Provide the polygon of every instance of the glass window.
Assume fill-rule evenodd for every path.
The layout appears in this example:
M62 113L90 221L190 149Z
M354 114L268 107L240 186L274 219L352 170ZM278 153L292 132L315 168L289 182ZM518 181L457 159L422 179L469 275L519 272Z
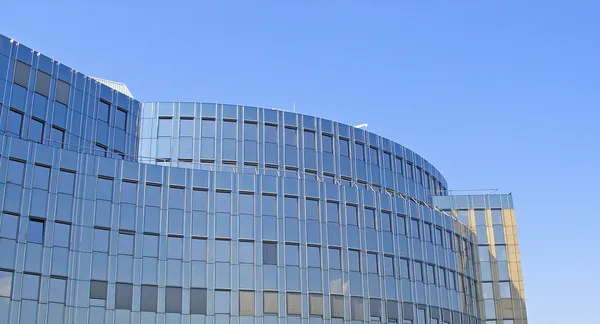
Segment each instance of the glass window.
M285 210L285 214L284 216L288 218L293 218L297 219L298 217L298 199L295 197L285 197L284 204Z
M152 257L158 257L158 252L159 238L158 236L145 234L143 236L143 256ZM194 242L194 240L191 241Z
M330 295L331 313L331 317L334 318L344 318L344 297L341 295Z
M34 167L33 188L35 188L44 190L48 190L49 188L50 172L50 168L45 166L35 165Z
M141 294L140 311L145 312L143 311L150 312L157 312L158 288L157 286L149 285L141 285Z
M369 303L370 315L371 318L377 318L377 319L381 317L381 302L379 299L371 298Z
M415 219L411 219L411 236L415 238L420 238L421 237L419 227L419 221Z
M409 260L407 259L401 258L400 260L401 274L401 278L406 279L410 279L410 273Z
M24 274L22 280L22 291L21 296L23 299L38 300L39 296L40 275Z
M240 291L239 294L240 312L240 316L255 316L255 292L253 291Z
M362 143L355 143L355 151L356 159L362 161L366 160L365 159L364 146Z
M165 292L165 313L182 313L182 287L166 287Z
M34 243L43 244L44 238L44 221L35 219L29 219L28 226L27 237L27 241L30 243Z
M54 127L52 127L51 130L50 137L50 141L52 146L62 148L64 141L64 131Z
M133 310L132 309L133 289L133 285L129 283L116 283L115 300L115 309Z
M435 267L432 265L428 265L427 268L428 283L431 284L436 284L436 274Z
M247 141L252 141L257 142L258 140L257 124L255 123L251 123L245 122L244 125L244 140Z
M491 212L492 220L492 224L495 225L499 225L503 224L502 219L502 210L500 209L492 209Z
M481 262L488 261L490 261L489 248L488 246L478 246L479 258Z
M336 269L340 270L341 268L341 252L339 248L331 248L331 246L328 250L329 260L329 269Z
M496 318L495 309L495 303L493 299L489 300L484 300L485 318L488 319L494 319Z
M499 224L501 225L495 225L493 226L494 234L494 239L496 244L501 244L506 243L505 240L504 229L503 225Z
M116 122L115 124L116 128L126 131L127 119L127 112L124 110L120 108L118 108L116 112Z
M109 122L110 110L110 103L100 100L98 105L98 109L97 116L98 120L108 123ZM159 124L160 126L160 121Z
M390 169L392 168L391 165L392 163L391 158L391 154L388 152L383 152L383 157L384 169L392 170Z
M97 197L98 199L107 200L112 200L113 186L113 180L111 179L102 178L98 178L97 189Z
M48 74L42 71L38 70L37 73L36 81L35 86L35 92L36 92L46 97L49 97L49 89L51 76Z
M229 314L230 312L231 307L230 306L231 300L229 291L218 290L216 291L215 292L215 298L214 302L215 306L215 313L218 314Z
M482 286L482 295L483 299L494 299L493 288L493 283L489 282L485 282L481 284Z
M14 183L19 185L23 185L24 174L25 168L25 163L18 161L13 160L9 160L8 163L8 171L6 177L6 182L9 183Z
M104 252L108 252L109 244L109 232L108 230L98 229L94 229L93 238L94 243L93 246L93 251Z
M407 177L410 179L414 179L413 168L413 164L407 161L406 165L406 169Z
M327 222L337 223L341 223L339 221L339 212L338 203L334 202L327 202Z
M311 294L313 293L309 294L309 315L323 316L323 295L321 294Z
M433 242L432 241L431 224L427 223L424 223L424 233L425 241L429 242Z
M339 141L340 146L339 148L341 157L342 156L348 157L350 156L349 141L348 139L340 138Z
M179 137L193 137L194 120L195 119L185 118L181 118L180 121ZM166 136L168 136L171 134L169 133L170 134ZM165 119L168 120L170 119Z
M500 298L511 298L511 283L509 282L500 282L499 284Z
M348 256L349 262L349 270L351 271L355 271L360 272L360 251L354 250L349 250L348 252L349 254L349 258Z
M398 225L397 223L398 230L398 234L402 235L406 235L406 217L403 215L398 215L397 219Z
M496 261L507 261L506 246L501 245L497 245L495 246L496 254ZM480 246L480 259L481 257L481 248ZM485 261L489 261L489 254L488 256L488 260ZM487 252L487 247L485 247L485 248Z
M351 205L346 205L346 213L347 221L348 225L353 225L358 226L358 217L357 206Z
M129 255L133 255L134 251L134 236L133 234L119 233L118 240L118 253L121 254Z
M276 292L272 292L267 291L263 292L263 312L266 314L278 314L278 293Z
M418 322L419 324L424 323L422 324L427 324L426 317L426 310L424 309L419 308L418 310L417 308L417 312Z
M190 288L190 314L199 314L206 315L207 309L207 288Z
M379 269L377 257L377 254L373 253L367 253L367 260L368 272L371 273L377 274L379 273Z
M285 245L286 261L286 265L291 266L299 266L299 246L297 245L287 244Z
M56 87L55 100L66 105L68 105L69 96L70 90L70 85L67 83L61 80L57 80L56 85Z
M167 247L168 249L167 254L167 258L174 259L182 259L183 243L183 238L179 237L168 237L167 240Z
M366 208L364 209L365 213L365 219L366 227L375 229L376 227L375 209L370 209Z
M268 143L277 143L277 127L276 125L272 125L266 124L265 127L265 141Z
M266 265L277 265L277 243L263 242L263 264Z
M89 297L93 299L97 299L106 300L107 296L107 283L108 282L104 281L91 280L90 283L90 295Z
M404 173L404 168L403 159L400 157L396 156L395 161L395 168L397 173L401 175L405 174Z
M17 136L21 136L22 124L23 118L23 114L20 113L13 110L8 110L8 114L6 127L6 131Z
M70 234L71 226L68 224L59 223L55 223L54 226L54 246L69 247L70 239Z
M13 79L15 83L20 85L26 88L28 87L29 79L29 77L31 66L27 64L17 60L15 64L14 78Z
M307 199L306 202L306 219L311 220L319 220L319 214L318 201L316 200Z
M418 281L423 281L423 270L422 263L420 262L416 262L415 260L414 264L415 268L415 280Z
M391 218L391 214L388 212L383 212L381 213L382 223L382 230L385 231L391 232L392 231Z
M363 321L364 317L363 310L363 301L362 297L355 296L351 296L351 320L362 321Z
M173 121L171 118L160 118L158 121L158 136L161 137L171 137L172 135Z
M444 236L443 232L441 228L436 227L435 232L436 230L436 244L442 246L444 245Z
M0 297L11 297L12 287L12 282L13 274L12 272L0 270Z
M378 149L375 147L370 147L370 159L371 159L370 163L374 165L379 166L379 162Z
M384 275L389 277L393 277L395 276L394 263L394 257L392 256L384 256Z
M297 130L292 128L285 128L285 144L288 146L297 146L297 141L296 134Z
M201 124L201 136L207 138L214 138L215 136L215 120L206 119L202 119Z
M50 278L50 283L48 291L49 293L48 301L52 302L63 303L65 302L66 290L66 281L65 279L55 278Z
M31 119L29 131L29 139L38 143L42 143L43 142L44 132L44 123L35 119Z
M0 221L0 237L12 239L16 239L17 238L19 223L19 216L17 216L6 214L2 214Z
M287 314L290 315L301 315L301 295L300 293L292 292L287 292Z
M223 123L223 138L226 139L236 139L237 137L237 123L236 121L228 120L224 120Z
M322 134L322 140L323 148L323 152L329 153L333 153L333 139L331 135L326 134Z
M439 278L440 286L445 287L447 286L446 270L442 268L439 268Z
M307 246L308 262L308 267L313 267L320 268L321 266L321 262L320 247L318 246Z

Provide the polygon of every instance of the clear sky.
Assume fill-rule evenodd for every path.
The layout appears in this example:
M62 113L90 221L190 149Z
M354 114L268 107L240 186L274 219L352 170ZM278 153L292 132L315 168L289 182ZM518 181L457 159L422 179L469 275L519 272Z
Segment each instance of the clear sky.
M369 130L405 145L425 157L445 175L451 189L495 188L514 193L529 323L599 323L597 310L600 287L600 254L598 247L600 167L600 1L481 1L422 3L418 1L314 1L213 1L204 4L199 1L58 1L0 0L0 32L89 75L126 83L139 101L206 101L292 109L293 102L299 112L355 124L369 123Z

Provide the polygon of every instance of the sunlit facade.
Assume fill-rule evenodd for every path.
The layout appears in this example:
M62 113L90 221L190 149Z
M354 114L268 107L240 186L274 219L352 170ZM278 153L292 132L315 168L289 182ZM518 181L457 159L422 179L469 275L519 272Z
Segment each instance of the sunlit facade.
M337 122L279 110L211 103L137 102L123 84L86 76L28 48L0 35L0 314L0 323L329 323L356 322L456 324L483 323L477 234L453 216L452 208L436 207L434 197L447 198L445 178L429 162L407 148L375 134Z

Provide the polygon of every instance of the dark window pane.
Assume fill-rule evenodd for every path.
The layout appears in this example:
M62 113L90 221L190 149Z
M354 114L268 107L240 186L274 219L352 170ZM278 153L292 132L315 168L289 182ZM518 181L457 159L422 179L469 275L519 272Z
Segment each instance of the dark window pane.
M56 91L55 100L65 105L69 105L68 104L70 89L70 85L67 83L61 80L57 80L56 87Z
M108 123L109 121L110 108L110 104L106 102L102 101L99 101L98 108L97 116L98 120Z
M118 129L126 130L127 118L127 112L121 109L117 109L116 114L115 127L120 128Z
M350 155L349 142L347 139L343 139L341 137L339 141L340 145L340 149L339 147L340 153L340 155L343 156L349 157Z
M23 115L20 113L13 110L8 110L8 115L7 120L6 131L17 136L21 136L22 125Z
M287 308L287 314L290 315L301 315L302 308L301 305L301 293L289 292L287 294L287 302L286 300Z
M380 318L381 316L381 301L378 299L372 299L374 298L370 299L370 303L369 307L370 311L370 317L373 318Z
M333 139L331 135L323 134L322 137L323 152L329 153L333 153Z
M156 312L157 310L158 290L158 286L146 285L141 285L141 300L140 311Z
M349 225L353 225L358 226L358 217L357 206L350 205L346 205L346 210L347 224Z
M355 151L356 159L359 160L363 161L365 160L364 149L364 145L360 143L355 143Z
M313 315L322 316L323 314L323 295L319 294L309 294L309 315Z
M106 300L107 296L107 282L105 281L99 281L94 280L90 281L90 298L95 299L99 299Z
M182 287L166 287L165 294L165 313L182 313Z
M20 61L16 61L14 75L14 82L26 88L28 87L29 78L30 70L31 66L27 64Z
M384 152L383 158L384 160L384 168L390 170L391 170L391 154L387 152Z
M44 239L44 222L40 220L34 220L30 219L28 225L27 237L27 241L31 243L35 243L42 244Z
M331 295L330 297L331 311L331 317L334 318L344 318L344 297L340 295Z
M115 308L118 309L132 310L133 285L124 283L116 283L115 302Z
M191 288L190 293L190 314L201 314L206 315L207 301L207 292L206 288Z
M374 147L370 147L370 163L374 165L379 165L379 162L378 149Z
M277 263L277 244L275 243L271 243L263 242L263 264L268 265L276 265Z
M278 314L278 293L276 292L264 292L263 295L263 312L266 314Z
M36 92L46 97L49 97L49 90L50 80L51 76L48 74L44 72L38 70L37 73L35 88L35 92Z

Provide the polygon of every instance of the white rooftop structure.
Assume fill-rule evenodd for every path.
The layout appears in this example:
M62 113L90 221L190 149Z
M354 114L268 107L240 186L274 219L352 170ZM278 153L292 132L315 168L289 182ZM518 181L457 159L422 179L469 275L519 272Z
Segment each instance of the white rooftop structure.
M102 79L95 77L90 77L93 79L109 87L126 95L132 98L133 98L133 96L128 88L124 83L118 82Z

